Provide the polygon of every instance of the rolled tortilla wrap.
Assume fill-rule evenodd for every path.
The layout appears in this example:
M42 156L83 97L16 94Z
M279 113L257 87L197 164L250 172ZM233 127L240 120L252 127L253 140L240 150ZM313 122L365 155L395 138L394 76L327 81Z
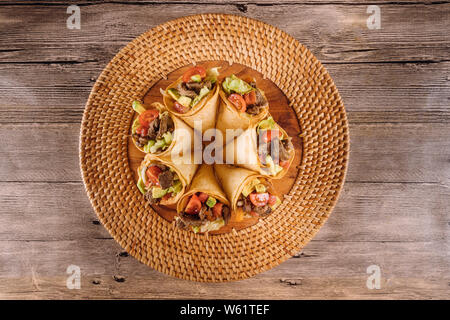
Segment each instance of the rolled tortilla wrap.
M152 153L152 155L163 158L169 158L172 151L175 150L182 150L186 152L191 152L193 149L194 140L193 129L174 115L175 114L169 113L169 115L174 123L174 128L172 141L170 145L164 150L156 153ZM160 103L156 102L151 104L152 108L159 110L160 113L168 111L166 107ZM135 145L139 150L145 153L144 149L138 146L134 138L132 139ZM135 121L137 121L137 117Z
M190 196L198 192L203 192L215 198L224 204L230 206L230 203L227 198L224 192L217 181L213 170L213 166L204 164L201 165L192 181L188 190L183 195L178 203L177 208L177 213L183 212L187 204L189 197Z
M289 160L289 165L275 175L271 174L267 167L262 164L258 155L258 140L257 127L258 123L255 123L247 129L235 139L226 144L223 150L223 161L228 164L231 164L255 171L260 174L274 179L281 179L287 172L294 159L294 152ZM287 132L276 123L276 128L282 132L283 136L288 137ZM271 115L269 113L266 118Z
M173 163L168 160L159 158L154 156L150 154L147 154L138 169L139 178L141 178L141 173L144 167L156 164L162 164L172 169L178 176L182 184L182 190L175 196L166 200L161 199L160 204L163 205L171 205L177 203L177 202L185 192L187 188L191 182L194 175L197 169L198 165L191 163L192 164L177 163Z
M175 110L173 106L175 101L169 94L168 91L171 87L176 89L177 85L182 82L182 77L181 77L167 87L164 93L163 99L166 107L170 112L181 119L185 122L191 127L194 128L194 121L201 121L202 125L202 133L211 128L215 127L218 103L219 85L220 84L216 83L212 91L208 93L208 94L186 113L180 113Z
M269 107L268 102L262 107L264 109L257 115L251 115L245 112L239 112L236 108L227 98L226 94L220 85L219 96L219 102L218 113L217 117L216 128L222 132L223 138L225 144L229 142L234 137L226 137L226 129L239 130L237 129L246 130L251 126L257 123L266 117L269 111ZM266 101L268 101L264 94L262 90L258 89L264 97Z
M276 194L272 184L267 176L261 175L253 171L247 169L224 164L215 164L214 167L216 175L224 190L231 204L232 216L234 215L237 208L237 202L241 194L244 187L249 183L256 178L260 180L264 184L267 186L269 193Z

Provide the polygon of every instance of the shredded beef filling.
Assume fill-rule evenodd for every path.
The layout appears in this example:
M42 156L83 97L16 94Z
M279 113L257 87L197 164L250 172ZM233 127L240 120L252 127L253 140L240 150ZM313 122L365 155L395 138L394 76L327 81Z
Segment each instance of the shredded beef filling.
M163 189L169 188L173 184L174 178L175 177L174 173L170 171L169 167L166 166L161 164L158 164L154 166L156 166L163 171L158 175L158 178L159 186ZM153 187L150 187L144 196L145 199L151 204L157 204L160 202L161 198L153 198L152 193L152 191Z
M168 188L173 185L174 175L170 170L165 170L167 171L162 171L158 176L159 183L161 188L164 189Z
M157 204L159 201L159 199L157 199L153 198L152 193L152 188L150 188L144 196L145 199L151 204Z
M212 213L212 208L208 207L204 202L198 214L188 214L183 212L179 215L179 219L177 219L176 226L182 229L187 229L191 226L200 226L209 221L210 222L214 221L221 216L214 216L213 211ZM225 225L228 223L231 217L231 212L229 207L223 204L221 215L224 220Z
M166 113L162 115L160 120L159 123L159 128L158 132L156 136L156 139L162 139L164 134L168 132L172 132L174 129L174 123L172 119L169 115L170 114Z
M263 96L259 89L256 88L256 84L255 82L251 82L250 84L254 89L255 87L256 103L247 105L247 107L246 112L251 115L258 115L261 111L262 110L264 105L266 105L267 101L266 100Z
M237 207L241 207L244 212L249 214L252 212L256 213L261 217L265 217L271 213L272 211L271 207L267 204L263 206L256 206L253 204L251 202L248 198L241 195L238 201L237 202Z
M290 159L293 148L292 142L290 137L280 141L279 138L273 138L270 142L264 143L261 141L258 148L259 157L262 164L266 164L266 158L269 154L275 162L282 161L286 161ZM257 140L262 140L261 138Z
M193 99L199 94L201 89L206 86L210 91L215 86L212 82L208 80L206 80L199 82L195 82L191 81L186 83L182 82L179 83L176 88L180 95L189 97L189 98Z
M150 140L162 139L164 134L168 132L174 132L174 123L172 119L168 113L166 113L156 118L151 122L149 124L148 132L146 136L143 136L137 133L133 133L132 135L135 140L137 145L142 149L148 142Z
M258 106L254 104L250 105L248 105L246 111L249 114L254 115L258 115L260 112L261 108Z

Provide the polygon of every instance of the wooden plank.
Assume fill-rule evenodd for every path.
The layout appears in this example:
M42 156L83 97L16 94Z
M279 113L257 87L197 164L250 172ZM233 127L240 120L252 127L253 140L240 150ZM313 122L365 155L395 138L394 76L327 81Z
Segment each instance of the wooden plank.
M450 62L429 64L370 64L330 65L326 66L335 82L343 99L351 123L394 122L450 122L450 80L448 73ZM91 87L104 66L99 61L79 64L32 64L28 65L12 64L0 65L0 94L2 98L0 102L0 123L43 122L80 122Z
M2 160L0 163L0 181L62 181L66 182L75 181L81 181L81 177L78 152L80 124L21 124L19 125L0 125L0 135L6 143L2 143L0 147L0 152L2 155Z
M233 299L275 299L362 298L366 299L395 298L449 298L448 255L448 244L429 242L422 243L412 242L399 243L393 242L334 242L312 241L304 250L300 258L293 258L269 271L243 281L227 283L192 283L170 277L149 268L131 257L118 256L120 249L113 240L97 240L87 239L83 241L13 242L0 242L0 260L3 264L8 259L7 269L0 269L0 298L44 298L48 299L63 298L177 298L206 299L214 297ZM66 269L71 263L81 267L81 290L68 290L65 285L67 277ZM382 278L380 290L369 290L366 286L367 275L366 268L373 264L380 265Z
M244 13L250 1L236 0L238 1L216 0L178 0L174 1L162 0L133 0L133 4L147 5L156 3L165 4L172 4L175 2L178 4L220 4L218 5L230 4L239 5L240 10ZM0 6L13 5L67 5L67 1L55 0L36 1L30 0L3 0ZM310 0L308 1L302 1L301 4L316 5L342 4L354 5L356 1L346 0L336 0L332 1L328 0ZM257 4L266 6L283 4L288 5L296 5L300 2L297 0L284 0L280 1L268 0L257 0L255 1L251 1L250 4ZM106 3L119 4L123 4L124 0L82 0L75 2L79 5L85 5ZM425 4L432 5L437 2L433 0L398 0L394 2L399 5L406 4ZM393 0L371 0L369 4L392 4ZM439 1L445 3L448 1ZM357 2L359 5L361 2Z
M400 125L386 124L368 124L354 125L350 126L351 147L349 167L346 181L361 182L395 182L438 183L449 185L450 177L450 138L450 127L446 124L404 124ZM14 182L29 181L54 181L58 182L77 181L81 180L78 158L79 130L79 124L0 124L0 134L5 143L1 144L0 149L3 161L0 162L0 181L10 181Z
M166 4L153 2L145 4L125 3L87 4L82 6L82 24L80 30L71 30L66 28L66 5L45 6L46 5L30 6L2 6L0 18L4 34L0 39L0 58L2 62L47 62L62 61L74 63L85 61L108 61L117 49L148 29L172 19L196 13L211 12L241 14L273 24L295 37L309 48L324 63L400 61L435 61L448 60L448 52L450 45L450 37L446 31L450 26L448 17L450 10L450 3L418 4L407 4L403 5L389 4L381 5L382 29L372 30L367 29L366 21L369 16L366 12L367 5L359 4L351 5L329 4L325 5L303 4L262 5L250 4L246 6L247 12L243 12L234 4Z
M450 217L447 212L450 205L450 187L436 184L366 183L354 183L350 182L345 185L336 208L323 228L314 239L322 241L336 242L355 241L368 242L375 241L398 242L410 242L443 241L449 233ZM81 183L32 183L18 182L16 183L0 183L1 194L0 201L3 205L0 209L0 241L80 241L90 238L98 239L110 238L109 233L99 224Z
M12 240L23 241L35 241L82 240L88 238L111 238L108 232L99 222L91 206L82 183L27 183L20 182L16 183L0 183L1 194L0 199L1 206L0 211L0 241Z
M450 134L447 124L427 124L384 125L374 124L372 125L351 125L350 130L350 136L351 142L349 167L347 175L347 181L398 182L418 182L437 183L450 186Z

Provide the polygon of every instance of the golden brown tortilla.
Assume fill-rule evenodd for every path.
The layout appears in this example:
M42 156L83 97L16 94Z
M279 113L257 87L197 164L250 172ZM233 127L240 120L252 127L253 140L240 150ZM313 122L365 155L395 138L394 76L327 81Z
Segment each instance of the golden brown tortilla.
M170 116L174 123L173 139L172 142L168 148L161 152L151 154L161 158L168 158L173 150L183 150L187 152L193 149L194 137L193 133L193 129L186 124L173 114L169 113ZM151 107L160 111L160 113L167 111L166 107L160 103L156 102L151 104ZM132 138L133 142L137 148L141 151L145 153L145 151L137 145L135 140L136 139Z
M161 200L160 203L162 205L171 205L176 203L181 197L190 183L197 169L198 165L191 163L193 164L173 163L169 160L161 159L150 154L147 154L138 169L138 174L140 178L140 173L143 166L149 166L153 164L162 164L167 166L174 170L177 174L182 184L182 189L176 196L166 200Z
M168 93L168 89L172 88L176 88L179 83L182 82L182 76L166 88L163 99L166 107L170 112L178 117L187 123L190 127L194 128L194 121L202 121L202 133L211 128L215 128L217 110L218 102L219 84L217 83L212 91L198 103L186 113L180 113L174 110L173 105L174 105L174 101Z
M225 144L229 142L233 137L226 137L226 129L238 129L245 130L247 129L267 116L269 109L268 103L265 105L263 110L257 115L253 116L245 112L239 112L231 103L227 98L226 94L223 90L220 84L219 99L219 108L217 117L216 128L222 132L223 138ZM260 91L266 100L268 101L264 94L264 93L261 89Z
M224 190L226 195L230 201L231 204L232 216L235 212L237 207L236 205L244 187L249 183L256 178L260 179L260 181L268 187L269 192L274 193L273 186L267 176L263 176L253 171L247 169L224 164L215 164L214 167L217 177L221 184Z
M287 172L294 159L294 155L290 158L288 167L284 169L274 176L270 175L264 170L258 155L257 142L258 137L256 129L259 122L252 125L235 139L227 143L223 149L223 159L224 163L231 164L255 171L260 174L274 179L281 179ZM288 136L285 130L276 124L277 128L282 132L284 136ZM265 119L271 116L269 113L264 119Z
M215 198L224 204L230 206L230 203L227 198L224 192L217 181L213 169L213 165L202 164L198 170L188 190L184 194L178 203L177 208L177 212L179 213L183 212L186 206L190 196L198 192L203 192Z

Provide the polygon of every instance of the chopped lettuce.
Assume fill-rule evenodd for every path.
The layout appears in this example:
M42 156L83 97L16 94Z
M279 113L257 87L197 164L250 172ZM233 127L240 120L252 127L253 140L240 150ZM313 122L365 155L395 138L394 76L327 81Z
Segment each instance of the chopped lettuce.
M137 186L139 190L142 194L145 194L146 192L144 182L142 178L139 178L138 183L137 181Z
M211 91L209 90L206 86L202 88L199 93L194 99L191 104L192 108L193 107L204 97Z
M158 152L159 149L163 150L166 145L166 143L164 139L158 139L153 146L150 147L150 153L154 153Z
M140 118L136 118L133 123L132 126L132 133L134 134L139 126L140 126L139 119Z
M216 199L210 196L209 196L206 202L206 205L211 208L214 207L217 201Z
M171 88L167 90L168 93L171 98L175 99L173 100L178 100L180 96L179 92L174 88Z
M269 174L273 176L277 175L277 174L283 170L283 169L284 168L277 164L275 164L271 156L269 155L267 155L266 158L266 163L268 166L268 168L265 168L269 170Z
M171 193L175 194L179 193L182 189L182 184L180 180L176 180L173 184L172 186L167 189L167 193Z
M194 233L196 233L200 232L200 226L192 226L192 229Z
M256 178L255 178L243 188L242 193L244 196L245 197L246 197L254 190L256 185L260 184L260 180Z
M217 78L219 75L218 67L213 68L209 69L208 68L205 80L208 80L214 83L217 81Z
M268 117L268 118L259 122L257 128L257 132L259 135L260 130L272 130L276 128L276 124L272 117Z
M173 136L171 132L167 132L163 134L163 138L167 146L169 146L171 143L173 139Z
M139 179L143 179L142 180L145 186L146 181L147 183L146 178L147 180L146 173L147 167L145 166L143 167L142 167L139 173Z
M190 97L184 96L180 96L177 100L177 102L184 106L185 107L189 107L192 102L192 99Z
M233 92L243 95L255 89L246 82L240 79L233 74L229 77L226 78L222 85L223 88L227 94L231 94Z
M195 233L199 232L205 232L214 231L219 229L225 225L225 223L223 219L217 219L213 221L209 221L199 227L199 230L196 232L193 226L193 230Z
M150 153L151 147L157 142L154 140L149 140L145 146L144 145L143 149L145 153Z
M167 194L168 188L167 189L163 189L159 187L153 187L152 190L152 197L156 199L159 198L161 198Z
M201 76L197 74L198 75L194 75L190 77L192 78L190 80L194 82L201 82L202 80Z
M262 193L266 192L266 188L265 185L261 184L259 184L255 186L255 189L257 193Z
M143 106L139 101L135 100L132 104L132 108L139 114L140 114L146 111L146 110Z

